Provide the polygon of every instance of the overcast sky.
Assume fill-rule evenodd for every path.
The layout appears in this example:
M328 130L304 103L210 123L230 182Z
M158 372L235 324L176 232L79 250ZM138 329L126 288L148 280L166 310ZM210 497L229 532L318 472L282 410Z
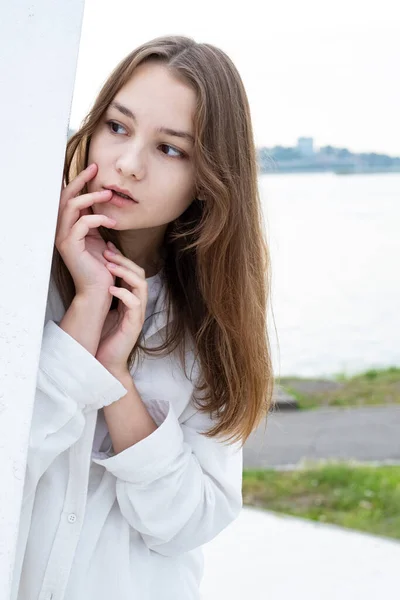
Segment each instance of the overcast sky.
M127 54L139 44L161 35L182 34L220 47L233 59L242 77L249 97L257 146L295 145L299 136L312 136L317 147L329 144L361 152L381 152L400 156L400 8L398 0L281 0L267 1L201 0L197 3L186 0L135 2L131 0L86 0L81 42L70 126L76 128L111 70Z

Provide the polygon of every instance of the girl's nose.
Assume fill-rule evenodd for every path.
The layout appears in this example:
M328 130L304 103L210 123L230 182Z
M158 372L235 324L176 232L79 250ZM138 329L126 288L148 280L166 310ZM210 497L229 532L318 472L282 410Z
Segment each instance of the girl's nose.
M144 177L146 169L144 154L144 152L137 149L130 148L128 152L125 152L119 156L116 162L116 168L119 173L123 176L127 178L133 177L136 179L141 179Z

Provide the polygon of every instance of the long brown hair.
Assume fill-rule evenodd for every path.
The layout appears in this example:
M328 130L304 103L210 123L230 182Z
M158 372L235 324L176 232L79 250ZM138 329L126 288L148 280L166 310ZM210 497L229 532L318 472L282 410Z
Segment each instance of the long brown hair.
M194 127L195 146L194 153L196 196L187 210L167 227L164 243L164 273L167 296L168 315L173 310L174 317L168 324L164 343L156 348L145 348L138 339L128 358L128 368L132 365L139 349L147 353L178 350L184 368L185 338L188 333L194 342L195 352L200 365L201 379L195 386L202 399L195 398L198 409L213 416L215 425L205 434L209 437L220 436L231 442L244 442L268 412L272 401L273 377L270 346L267 328L267 313L270 294L270 259L266 240L258 189L258 168L248 101L240 75L227 55L217 47L180 36L170 36L155 39L137 48L119 63L103 86L89 113L67 144L63 179L67 183L86 167L90 141L106 110L118 91L128 82L137 66L147 60L161 61L177 77L195 90L197 99ZM75 294L73 280L56 248L53 257L53 273L65 307L69 306ZM105 240L111 240L120 248L117 231L100 227L99 231Z

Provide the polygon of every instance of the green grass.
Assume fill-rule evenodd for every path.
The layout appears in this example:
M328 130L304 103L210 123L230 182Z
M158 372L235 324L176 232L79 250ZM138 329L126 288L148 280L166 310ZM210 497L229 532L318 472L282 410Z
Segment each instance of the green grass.
M243 492L244 504L321 522L331 523L349 528L382 536L400 539L400 466L354 466L344 463L330 463L320 466L315 466L293 471L261 470L245 470L243 474Z
M391 368L379 370L375 369L353 376L347 376L343 374L336 375L332 380L323 380L294 377L282 377L275 381L290 394L295 397L301 410L331 406L347 406L358 407L368 405L385 405L400 404L400 368L396 367Z

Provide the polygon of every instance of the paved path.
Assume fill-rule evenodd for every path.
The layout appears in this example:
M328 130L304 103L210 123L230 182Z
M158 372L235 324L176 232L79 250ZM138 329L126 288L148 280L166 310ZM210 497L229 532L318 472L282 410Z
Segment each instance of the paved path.
M282 515L276 515L254 509L245 508L235 522L204 547L205 563L205 573L201 589L201 600L310 600L394 600L399 598L399 583L400 543L351 531L328 525L315 523Z
M296 464L304 458L315 459L353 459L361 461L391 461L400 462L400 406L385 407L339 408L330 408L308 411L284 410L270 414L266 430L264 424L255 431L246 443L244 450L244 466L257 468Z

